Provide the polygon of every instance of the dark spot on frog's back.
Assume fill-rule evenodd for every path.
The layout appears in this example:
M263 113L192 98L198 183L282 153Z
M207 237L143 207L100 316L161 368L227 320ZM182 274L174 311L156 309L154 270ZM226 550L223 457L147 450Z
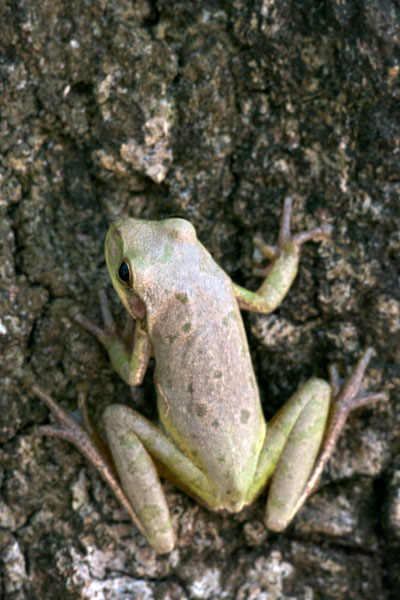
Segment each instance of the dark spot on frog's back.
M205 416L207 414L208 410L208 408L206 404L200 403L196 403L198 404L195 404L194 408L196 416L200 417L200 418Z
M246 424L248 423L250 415L250 413L248 410L244 409L242 409L240 415L240 419L241 423L245 425Z
M233 310L229 312L222 320L223 325L227 326L230 320L235 318L235 313Z
M186 293L176 293L175 296L176 299L183 304L186 304L188 301L188 297Z

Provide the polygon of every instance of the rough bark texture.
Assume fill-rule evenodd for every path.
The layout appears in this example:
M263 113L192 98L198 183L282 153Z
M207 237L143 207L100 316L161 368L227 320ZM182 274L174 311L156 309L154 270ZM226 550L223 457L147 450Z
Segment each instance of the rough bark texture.
M201 599L310 598L379 600L400 597L400 468L399 457L399 337L400 305L398 296L400 173L400 9L396 0L217 1L117 1L0 0L0 212L1 493L0 522L1 593L3 599ZM151 373L133 395L112 371L96 341L68 320L66 309L77 304L91 319L100 320L96 290L107 282L102 243L110 221L124 215L158 218L181 213L193 222L202 241L236 282L255 289L260 280L252 274L255 257L251 238L259 231L270 244L275 241L284 196L295 197L294 227L298 230L329 222L335 228L330 242L306 245L294 289L274 316L245 318L268 419L303 379L314 373L325 377L330 360L351 366L363 347L372 344L377 351L365 382L370 389L387 389L391 401L354 413L325 474L322 486L283 535L269 534L262 523L264 498L236 517L212 514L166 483L168 499L177 527L179 543L172 554L158 558L117 505L107 488L72 447L56 439L34 437L32 426L49 421L48 411L30 392L32 377L69 410L76 410L76 385L86 382L93 417L98 420L105 406L116 399L134 404L149 416L154 413Z

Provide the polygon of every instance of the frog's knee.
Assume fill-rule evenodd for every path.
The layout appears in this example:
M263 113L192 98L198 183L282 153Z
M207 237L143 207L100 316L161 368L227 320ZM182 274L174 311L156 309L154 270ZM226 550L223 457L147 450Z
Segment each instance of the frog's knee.
M106 430L112 430L116 428L126 430L129 426L134 427L136 420L136 414L134 410L125 405L121 404L113 404L108 406L105 410L103 414L103 420Z
M313 377L305 383L302 387L300 393L309 395L311 401L312 400L329 401L331 396L331 387L329 383L325 380L317 377Z
M268 507L264 522L268 530L276 532L282 532L287 526L290 522L292 518L291 516L287 517L282 517L280 514L277 518L273 512L271 515L271 509Z
M127 406L120 404L113 404L106 407L103 414L103 421L108 422L111 420L119 419L123 419L126 417L130 410Z

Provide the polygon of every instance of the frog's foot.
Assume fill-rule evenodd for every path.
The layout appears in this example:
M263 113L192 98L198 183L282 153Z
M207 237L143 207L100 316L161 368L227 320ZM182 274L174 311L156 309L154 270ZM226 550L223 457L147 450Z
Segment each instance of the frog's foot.
M32 388L35 395L39 397L48 407L58 423L57 425L45 425L35 428L34 433L37 435L45 435L62 439L71 443L76 447L97 471L112 490L114 494L140 531L145 535L143 528L127 497L121 487L116 474L115 469L108 455L99 450L98 441L93 439L82 426L80 426L76 420L68 415L55 400L35 384ZM82 391L80 401L84 402Z
M295 512L300 508L310 494L315 490L326 464L332 454L338 438L343 428L348 415L353 409L380 401L388 401L388 394L385 392L373 392L369 393L362 389L362 381L368 364L373 353L373 348L367 348L363 353L350 374L342 383L338 376L337 370L335 365L330 366L330 379L333 396L328 424L323 442L319 453L318 458L310 477L296 505Z
M330 365L330 381L334 396L334 401L333 410L335 415L341 415L341 419L346 419L349 412L355 408L378 401L388 400L388 394L384 392L376 392L368 393L361 388L362 380L369 362L373 353L373 348L370 347L365 350L350 374L343 383L338 376L336 365Z
M100 307L104 326L101 328L90 320L73 306L69 311L70 318L94 336L108 351L115 340L122 340L127 344L131 344L134 331L134 324L133 320L129 315L123 332L119 332L110 309L107 295L104 289L99 289L99 297Z
M267 257L272 262L276 261L281 254L283 249L290 243L298 250L306 242L311 240L316 241L322 240L328 237L332 231L332 227L328 225L321 226L311 230L298 233L294 235L291 234L290 227L292 212L293 199L287 196L284 201L283 211L277 245L273 246L265 243L259 235L255 236L253 241L263 255ZM257 270L256 274L265 275L265 270Z

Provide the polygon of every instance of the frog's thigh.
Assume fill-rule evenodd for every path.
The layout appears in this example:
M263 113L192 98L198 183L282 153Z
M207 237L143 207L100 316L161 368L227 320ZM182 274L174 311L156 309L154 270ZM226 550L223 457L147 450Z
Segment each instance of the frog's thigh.
M277 531L283 530L293 517L295 513L295 505L312 471L324 434L329 410L331 391L330 385L322 379L311 379L285 404L284 411L288 425L292 427L275 468L268 496L265 521L268 528ZM272 437L279 437L283 426L279 421L272 423L271 431ZM302 407L293 425L291 421L296 415L299 407Z
M143 444L135 433L132 424L132 417L130 409L123 405L111 405L106 410L103 417L109 445L122 487L138 517L142 525L144 534L155 549L159 552L169 552L174 546L174 534L167 504L161 484L153 462Z
M179 487L200 498L209 506L214 506L215 498L214 490L204 473L155 425L138 412L124 405L112 405L106 409L104 416L108 440L123 488L136 509L136 502L146 505L145 493L141 494L140 489L142 478L149 498L161 497L156 503L161 507L165 502L164 495L152 460L145 450L164 467L172 481ZM141 465L150 464L148 475L144 466L137 473L136 459L136 447L138 443L146 459L146 464L140 453ZM132 448L127 448L131 440L135 441Z

